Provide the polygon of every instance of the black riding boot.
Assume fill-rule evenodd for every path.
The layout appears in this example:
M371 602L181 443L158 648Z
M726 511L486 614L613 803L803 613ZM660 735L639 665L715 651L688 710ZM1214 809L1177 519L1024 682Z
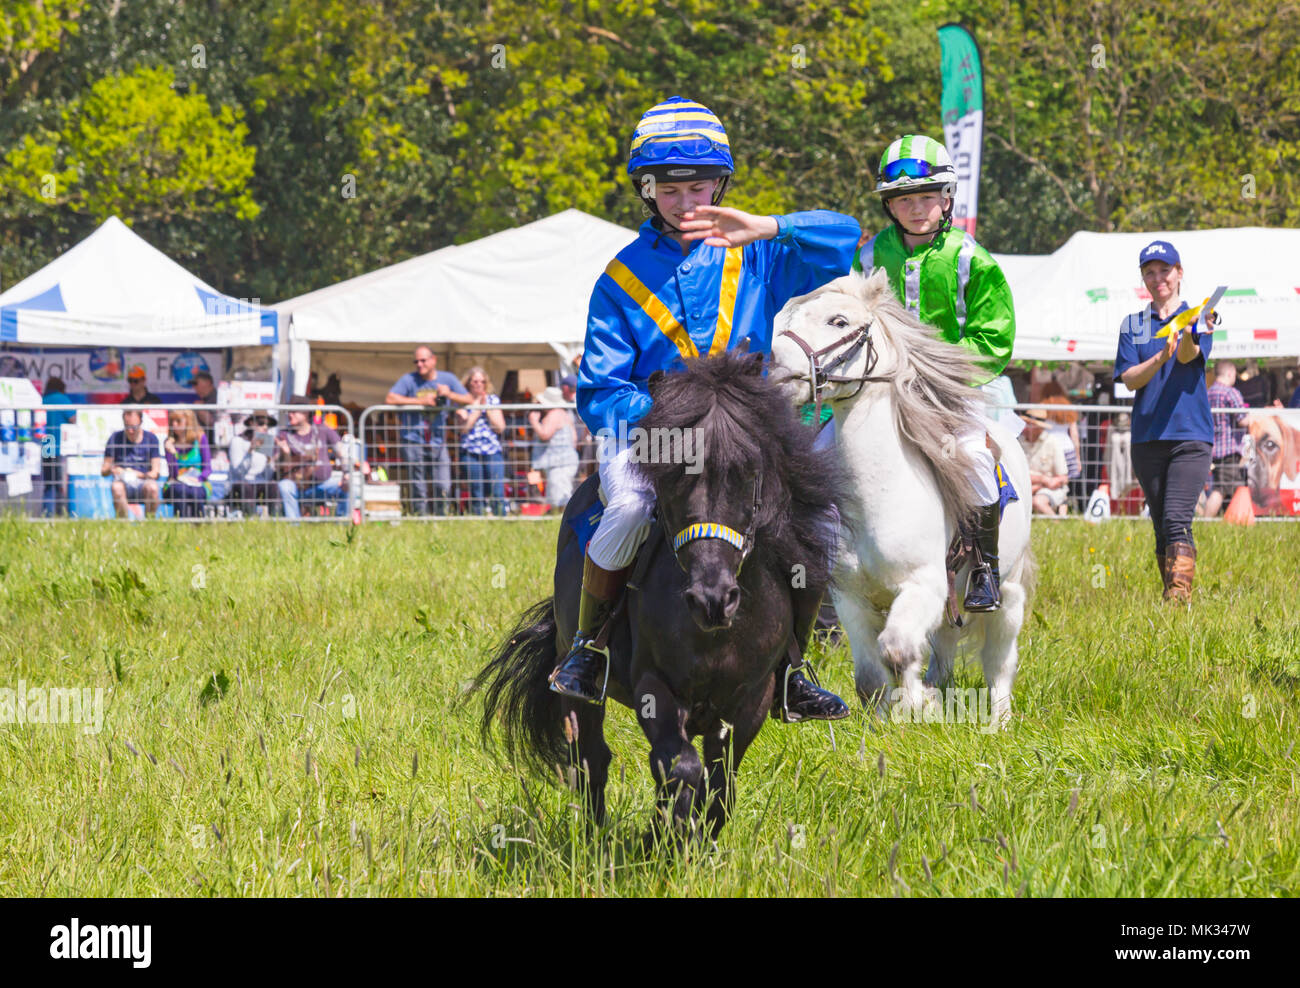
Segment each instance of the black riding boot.
M611 614L626 584L630 568L613 571L603 570L587 556L585 560L577 629L570 649L564 660L552 673L549 680L551 690L565 696L599 705L603 703L609 656L608 647L598 648L593 641Z
M976 527L973 534L977 547L982 558L982 564L972 568L963 607L969 612L989 612L998 610L1001 604L998 544L1000 517L1000 505L996 502L980 508L976 520Z
M781 660L776 671L776 685L772 710L772 718L786 722L798 722L806 720L837 720L849 716L849 707L838 696L811 683L799 671L803 664L802 659L794 666L788 656ZM794 595L794 640L800 656L804 653L820 610L821 596L806 591Z

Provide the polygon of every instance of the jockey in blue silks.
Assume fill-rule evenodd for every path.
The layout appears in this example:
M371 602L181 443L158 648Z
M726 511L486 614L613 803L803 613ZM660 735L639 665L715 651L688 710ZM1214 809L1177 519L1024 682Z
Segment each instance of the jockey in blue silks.
M856 219L826 210L765 217L719 206L735 167L727 136L718 118L700 103L675 96L646 111L633 134L627 169L640 199L652 215L641 227L636 241L621 251L599 278L590 301L586 339L578 377L577 410L593 434L601 437L599 473L606 507L587 548L577 631L570 652L550 677L553 691L599 704L608 652L592 643L620 597L637 551L649 533L655 505L655 493L633 464L628 432L651 408L648 380L653 372L681 370L683 358L718 354L747 344L750 352L770 354L774 317L787 301L849 272L861 229ZM782 666L777 676L788 677L788 705L774 713L788 720L835 719L849 713L842 700ZM820 601L796 601L795 631L811 629Z

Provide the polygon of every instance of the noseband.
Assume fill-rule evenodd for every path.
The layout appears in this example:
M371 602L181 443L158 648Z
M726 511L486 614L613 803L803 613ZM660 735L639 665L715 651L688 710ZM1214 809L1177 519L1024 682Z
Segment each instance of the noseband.
M737 579L746 559L754 547L760 500L761 476L755 480L751 517L748 528L743 534L723 524L714 522L699 522L688 525L673 538L672 545L674 556L680 568L685 572L686 568L681 562L678 551L690 541L707 538L715 538L727 542L741 551L741 557L734 574Z
M813 401L816 407L815 422L820 427L821 393L823 388L830 383L857 383L858 387L849 395L843 396L843 400L855 397L866 383L888 381L888 377L871 375L879 358L870 333L875 322L869 321L863 328L851 331L822 349L815 350L793 330L784 330L778 336L788 336L796 343L809 359L809 376ZM852 360L865 348L866 352L866 368L864 374L857 376L849 376L830 372ZM819 358L846 344L850 345L823 366ZM794 379L803 379L805 375L797 374Z

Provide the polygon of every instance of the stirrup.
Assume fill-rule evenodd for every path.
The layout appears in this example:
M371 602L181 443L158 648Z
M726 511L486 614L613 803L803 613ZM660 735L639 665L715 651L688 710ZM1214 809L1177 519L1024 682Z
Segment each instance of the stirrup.
M982 559L977 563L973 563L967 575L967 580L961 600L962 609L970 613L992 613L1000 610L1002 601L1000 578L994 578L992 566ZM993 584L994 602L992 607L977 609L972 608L967 604L971 591L974 578L977 572L986 572Z
M796 667L793 663L788 663L783 677L780 716L774 718L783 723L802 723L802 720L791 720L789 716L789 682L793 674L806 668L807 672L806 677L810 683L820 689L822 688L814 666L811 660L801 657L800 665Z
M612 664L608 644L602 646L597 643L601 637L599 633L590 639L584 639L581 635L576 636L569 655L553 670L548 678L548 686L556 693L567 698L590 703L599 706L604 704L607 694L610 671ZM557 690L554 685L556 678L574 652L574 645L604 658L604 675L598 696L593 700L586 697L577 696Z

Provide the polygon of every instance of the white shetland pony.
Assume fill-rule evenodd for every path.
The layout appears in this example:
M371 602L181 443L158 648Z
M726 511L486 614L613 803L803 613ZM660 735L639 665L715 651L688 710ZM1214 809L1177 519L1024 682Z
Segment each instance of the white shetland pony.
M918 322L894 297L883 270L868 277L852 273L788 303L777 318L771 358L794 403L832 404L840 449L852 474L855 500L841 507L845 527L831 595L853 650L856 692L866 705L886 715L889 700L903 703L909 716L932 712L938 690L949 683L957 650L963 642L979 645L993 723L1004 727L1010 719L1012 690L1018 662L1017 643L1035 570L1029 547L1031 492L1027 461L1017 441L1001 427L987 423L992 449L1021 499L1006 505L999 536L1002 606L992 613L961 614L959 628L945 616L948 591L946 556L960 517L977 506L970 482L971 461L957 440L979 417L983 396L965 383L978 376L966 350L938 339L936 331ZM960 609L969 568L966 562L957 578L957 604ZM922 667L928 653L932 662L923 682Z

